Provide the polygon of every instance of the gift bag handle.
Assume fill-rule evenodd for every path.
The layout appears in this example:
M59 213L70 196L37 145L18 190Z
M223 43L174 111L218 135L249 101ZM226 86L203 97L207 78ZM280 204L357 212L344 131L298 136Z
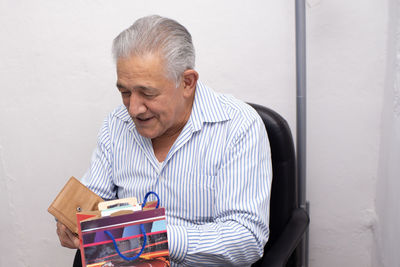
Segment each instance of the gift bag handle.
M128 261L132 261L138 258L143 252L146 245L147 239L146 233L144 227L142 223L140 226L143 235L144 241L143 239L143 244L141 249L137 255L133 257L128 257L122 254L119 249L115 239L112 234L108 230L104 231L110 238L113 242L115 248L119 256L124 259Z
M111 233L112 232L106 231L108 230L104 231L110 238L113 242L115 248L119 256L124 259L128 261L132 261L138 258L143 252L145 248L147 240L147 238L145 230L143 224L140 224L140 228L143 235L143 244L141 249L137 255L133 257L128 257L122 254L119 249L115 239ZM149 191L145 196L142 206L142 208L144 207L147 201L148 196L152 194L154 194L155 195L157 199L157 203L156 208L160 207L159 206L159 197L155 192Z
M160 202L158 194L152 191L150 191L145 195L144 200L142 204L142 208L144 208L147 201L148 196L152 194L156 196L157 200L156 210L159 206L159 204Z

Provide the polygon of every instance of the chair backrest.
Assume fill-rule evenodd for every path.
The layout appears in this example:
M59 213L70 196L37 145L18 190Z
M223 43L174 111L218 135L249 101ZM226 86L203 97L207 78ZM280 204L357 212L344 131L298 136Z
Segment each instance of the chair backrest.
M266 251L272 246L281 233L291 216L294 209L298 207L295 152L293 138L288 124L284 118L274 111L263 106L249 103L258 113L264 122L268 134L271 150L273 175L271 191L270 210L270 236L264 251Z

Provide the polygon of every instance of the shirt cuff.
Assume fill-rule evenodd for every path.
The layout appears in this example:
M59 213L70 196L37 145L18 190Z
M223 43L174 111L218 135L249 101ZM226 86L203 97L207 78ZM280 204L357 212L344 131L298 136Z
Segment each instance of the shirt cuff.
M167 223L167 227L168 243L170 256L172 261L174 261L178 263L182 262L186 256L188 248L188 239L186 227L174 225L168 225Z
M200 233L198 229L194 227L189 227L187 228L186 229L187 233L188 247L188 251L196 251L199 243L200 237Z

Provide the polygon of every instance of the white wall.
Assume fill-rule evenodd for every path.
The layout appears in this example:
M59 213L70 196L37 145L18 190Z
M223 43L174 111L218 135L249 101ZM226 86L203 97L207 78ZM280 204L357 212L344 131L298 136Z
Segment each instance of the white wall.
M330 266L361 267L371 266L373 247L372 233L376 220L374 204L379 154L380 123L383 95L383 86L385 78L388 12L388 1L339 0L323 1L308 10L308 75L308 197L311 203L310 262L310 266Z
M379 219L375 236L374 266L400 266L400 256L399 252L400 242L400 231L398 226L400 225L400 197L398 191L400 187L400 178L399 180L400 168L399 162L400 156L400 34L400 0L391 0L389 5L390 11L389 16L387 66L387 70L384 97L384 107L382 117L382 130L379 169L379 177L377 185L376 208Z
M123 29L129 26L138 17L156 13L177 19L191 31L197 52L197 66L201 79L219 91L231 93L244 100L272 107L286 117L295 134L294 5L293 1L228 1L105 1L27 1L2 1L0 7L0 202L5 203L0 222L1 251L0 266L71 266L72 252L59 246L52 217L45 210L71 174L80 177L87 168L98 130L105 115L121 102L114 86L115 73L110 54L111 40ZM375 182L377 178L380 118L383 94L386 40L387 1L337 0L314 1L315 5L308 9L308 54L309 58L308 129L308 198L311 203L310 252L310 266L371 266L372 228L374 221Z

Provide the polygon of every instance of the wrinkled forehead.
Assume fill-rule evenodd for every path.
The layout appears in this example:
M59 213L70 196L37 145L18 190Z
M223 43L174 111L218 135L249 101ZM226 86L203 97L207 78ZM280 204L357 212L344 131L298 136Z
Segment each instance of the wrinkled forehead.
M157 55L152 54L148 54L144 56L140 56L134 55L128 58L120 58L117 62L117 83L125 86L132 85L128 87L130 87L134 84L139 83L142 85L147 85L160 82L160 81L177 84L175 80L167 75L165 74L167 73L163 58Z
M144 72L152 73L156 72L156 73L164 75L164 77L168 79L173 80L173 76L168 71L168 67L167 62L165 58L161 52L157 51L158 52L151 52L147 53L139 54L132 53L131 55L125 57L119 57L116 62L116 66L117 74L131 72L140 72L140 73Z

